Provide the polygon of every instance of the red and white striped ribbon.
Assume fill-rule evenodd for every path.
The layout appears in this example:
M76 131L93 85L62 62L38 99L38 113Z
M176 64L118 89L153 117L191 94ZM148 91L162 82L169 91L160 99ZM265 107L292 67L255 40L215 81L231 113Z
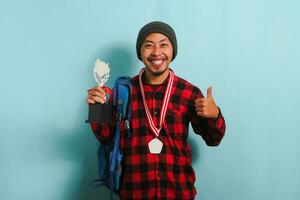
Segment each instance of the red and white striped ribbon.
M153 133L157 136L159 136L160 131L163 125L163 122L165 118L167 108L171 94L171 92L174 80L174 73L171 69L170 72L169 80L164 96L162 108L160 114L159 125L160 126L156 127L153 121L152 115L151 115L148 107L146 102L145 95L142 82L142 75L145 70L145 68L144 68L140 71L139 76L139 84L143 100L143 102L145 110L147 117L148 122Z

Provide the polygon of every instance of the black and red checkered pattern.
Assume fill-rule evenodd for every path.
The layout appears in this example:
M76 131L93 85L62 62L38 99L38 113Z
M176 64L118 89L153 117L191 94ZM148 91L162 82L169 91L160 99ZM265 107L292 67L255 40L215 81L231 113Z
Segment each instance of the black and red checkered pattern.
M191 164L191 154L190 147L187 140L188 136L189 125L191 121L194 132L202 136L207 145L214 146L218 145L223 137L225 132L225 122L221 112L217 119L207 119L197 116L194 105L195 98L204 97L199 89L178 76L175 76L170 101L168 105L166 116L163 126L158 139L162 141L164 145L161 154L151 154L148 148L148 144L155 136L150 130L147 120L139 87L138 75L132 78L132 118L131 123L132 133L132 137L127 138L125 132L121 134L121 140L120 147L124 155L123 160L123 175L119 194L121 199L132 199L136 200L143 199L160 199L177 200L194 199L196 194L196 190L194 186L195 178L195 174ZM144 83L144 88L146 101L153 118L155 125L158 126L159 118L165 90L168 82L168 78L162 85L151 85ZM105 124L90 124L95 135L98 140L108 140L113 132L113 128Z

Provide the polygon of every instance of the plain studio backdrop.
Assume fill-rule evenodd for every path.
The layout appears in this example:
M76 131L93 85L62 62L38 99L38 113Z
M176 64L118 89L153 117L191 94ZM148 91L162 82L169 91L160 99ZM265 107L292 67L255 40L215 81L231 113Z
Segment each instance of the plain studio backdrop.
M186 79L200 88L205 95L208 86L213 86L213 96L220 107L227 123L226 135L219 147L207 147L201 138L190 129L189 139L193 154L193 165L197 178L195 185L198 192L197 199L206 200L300 200L300 144L299 115L300 47L300 0L280 0L195 0L191 1L157 0L142 1L138 0L120 1L84 0L0 0L0 192L0 200L92 200L107 199L107 190L90 187L91 180L97 177L97 143L88 125L83 122L87 119L86 90L96 85L92 72L94 63L98 57L111 65L111 78L107 84L110 88L117 76L134 76L144 65L136 59L135 44L139 29L145 24L154 20L165 21L175 29L178 40L178 56L171 65L176 74Z

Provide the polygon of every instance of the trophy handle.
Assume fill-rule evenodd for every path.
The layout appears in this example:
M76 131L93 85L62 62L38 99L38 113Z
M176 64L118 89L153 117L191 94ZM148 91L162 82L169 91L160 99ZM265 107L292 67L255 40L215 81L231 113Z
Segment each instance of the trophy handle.
M104 104L99 103L91 104L89 104L89 111L88 120L84 121L87 123L92 123L90 122L99 123L111 123L112 121L112 111L113 111L111 102L108 102ZM111 95L112 95L112 90L108 87L103 86L102 88L105 90L107 99L109 100Z

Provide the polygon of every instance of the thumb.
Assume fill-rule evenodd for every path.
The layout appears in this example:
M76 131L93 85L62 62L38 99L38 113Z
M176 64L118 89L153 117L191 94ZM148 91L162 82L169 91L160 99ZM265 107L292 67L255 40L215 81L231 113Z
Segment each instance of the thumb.
M212 97L212 87L210 87L212 86L208 87L207 92L207 97Z

